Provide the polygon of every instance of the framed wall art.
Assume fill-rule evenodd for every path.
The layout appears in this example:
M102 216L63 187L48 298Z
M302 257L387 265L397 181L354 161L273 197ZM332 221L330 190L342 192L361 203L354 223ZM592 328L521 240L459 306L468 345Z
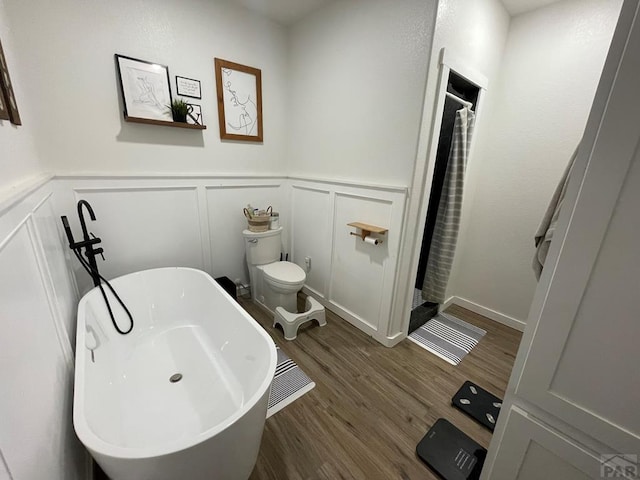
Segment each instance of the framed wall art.
M188 97L192 98L201 99L201 84L199 80L192 79L184 77L176 76L176 91L177 95Z
M262 142L263 135L261 76L261 70L221 59L215 57L215 66L220 137L223 139Z
M10 120L14 125L21 125L21 121L13 88L10 78L8 67L1 42L0 43L0 119Z
M0 120L10 120L8 108L6 104L5 105L4 91L2 86L0 84Z
M168 67L163 65L116 54L115 56L119 77L124 106L125 117L159 120L173 122L170 106L172 101L169 79Z

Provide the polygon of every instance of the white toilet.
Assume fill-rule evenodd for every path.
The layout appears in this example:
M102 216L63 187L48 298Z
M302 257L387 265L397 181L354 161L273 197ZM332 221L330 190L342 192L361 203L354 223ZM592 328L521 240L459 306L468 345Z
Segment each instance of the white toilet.
M314 299L308 296L306 312L298 313L297 308L297 292L303 287L306 277L304 270L296 264L285 261L280 261L281 249L281 239L283 228L279 228L262 232L243 231L247 263L249 268L252 296L253 301L264 307L274 315L274 324L279 323L283 329L287 340L296 339L298 327L307 321L315 319L322 326L326 324L324 308Z

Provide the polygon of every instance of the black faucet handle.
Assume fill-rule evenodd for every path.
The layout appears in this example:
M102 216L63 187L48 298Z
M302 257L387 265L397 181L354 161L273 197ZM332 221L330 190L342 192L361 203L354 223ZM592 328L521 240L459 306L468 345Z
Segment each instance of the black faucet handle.
M103 261L105 261L104 253L103 255L104 249L100 247L93 250L93 251L95 255L99 255L101 256Z

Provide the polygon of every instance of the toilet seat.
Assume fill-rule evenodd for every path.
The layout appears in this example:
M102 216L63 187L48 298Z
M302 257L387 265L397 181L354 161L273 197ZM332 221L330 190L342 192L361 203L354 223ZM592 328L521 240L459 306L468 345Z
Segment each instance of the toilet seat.
M262 266L262 269L265 277L269 282L286 286L303 284L306 278L306 275L303 269L294 263L285 261L280 261Z

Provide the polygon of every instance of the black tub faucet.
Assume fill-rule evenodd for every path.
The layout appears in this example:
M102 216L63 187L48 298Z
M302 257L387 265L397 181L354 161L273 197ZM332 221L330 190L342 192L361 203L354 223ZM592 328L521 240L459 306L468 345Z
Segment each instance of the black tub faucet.
M100 279L97 264L95 259L96 255L101 255L104 261L103 249L100 247L94 249L94 245L101 243L101 239L88 232L84 215L83 206L87 210L92 221L96 220L94 212L90 204L85 200L80 200L77 205L77 211L83 234L83 239L77 243L75 240L66 216L61 217L62 222L69 242L69 246L73 251L85 249L84 255L86 256L90 269L90 273L95 287L100 285Z
M91 205L85 200L80 200L77 204L77 212L82 229L83 239L76 243L73 234L66 216L62 216L61 219L69 244L69 248L73 251L81 265L91 276L95 287L98 287L101 293L113 325L119 334L125 335L129 333L133 330L134 322L132 315L122 300L108 281L100 275L96 261L96 255L101 255L104 261L103 248L94 248L95 245L99 244L102 240L91 233L87 229L84 213L85 208L89 214L91 221L95 221L96 217ZM109 300L102 285L102 281L107 286L128 317L130 325L126 331L120 328L112 310ZM85 260L82 249L84 249Z

